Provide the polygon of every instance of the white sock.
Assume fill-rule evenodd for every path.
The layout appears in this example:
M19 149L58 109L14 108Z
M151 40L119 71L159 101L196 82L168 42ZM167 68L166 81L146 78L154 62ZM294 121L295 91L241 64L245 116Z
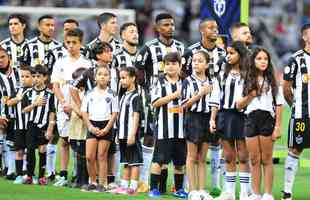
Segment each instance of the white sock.
M149 147L142 145L143 159L143 166L141 166L140 175L140 180L144 182L147 185L149 185L149 178L150 166L152 162L153 154L154 147Z
M77 153L76 152L72 150L72 154L73 166L73 170L72 175L75 176L77 175Z
M184 189L188 189L189 187L188 178L186 174L184 174L183 187Z
M249 191L248 191L250 179L250 173L246 172L239 172L240 189L240 193L247 194L248 194Z
M121 185L120 183L121 187L126 188L128 188L129 181L122 179L121 180Z
M284 187L284 192L292 194L292 190L296 173L298 168L298 163L299 159L298 155L296 155L289 151L288 156L286 159L285 166Z
M46 170L49 177L52 173L55 173L56 158L57 150L57 145L51 144L47 144L47 153L46 166Z
M7 144L6 145L6 140L4 140L3 147L3 164L4 168L8 168L9 158L9 148Z
M26 148L24 153L23 160L23 171L26 171L27 169L27 158L26 153L27 155L27 150Z
M9 175L16 172L15 165L16 151L9 150L7 154L8 154L8 168L7 175Z
M131 180L130 185L130 189L136 190L138 186L138 181L134 180Z
M211 165L211 177L212 175L211 183L211 187L214 188L219 188L220 184L219 183L219 178L220 172L219 174L220 168L220 145L216 146L212 146L210 147Z
M237 173L235 172L226 172L226 191L234 195L235 195L236 181L236 177Z
M120 160L120 155L119 146L117 143L117 150L115 154L115 182L119 182L120 178L121 180L121 174L120 176L121 172L121 168L120 165L121 167Z
M220 180L221 178L221 183L222 191L226 191L226 186L225 181L226 183L225 179L226 173L226 162L224 158L222 156L220 159L220 172L221 176Z

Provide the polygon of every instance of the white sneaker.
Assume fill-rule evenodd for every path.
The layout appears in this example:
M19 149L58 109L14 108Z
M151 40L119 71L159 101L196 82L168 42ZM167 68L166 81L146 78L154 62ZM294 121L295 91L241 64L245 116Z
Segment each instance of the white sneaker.
M214 199L217 200L235 200L235 195L231 194L233 193L227 192L222 192L220 196Z
M66 178L64 177L60 177L58 181L55 183L54 182L54 186L58 187L62 187L67 185L68 183L68 181L64 179Z
M214 200L212 196L207 192L204 190L200 190L199 192L198 190L200 197L200 199L203 200Z
M261 198L261 195L258 195L253 193L246 199L249 200L261 200L262 196Z
M201 200L200 193L198 191L195 190L190 192L189 191L188 198L186 199L191 200Z
M239 193L239 200L247 200L249 196L247 193Z
M262 200L274 200L274 197L272 195L265 193L264 194L261 199Z

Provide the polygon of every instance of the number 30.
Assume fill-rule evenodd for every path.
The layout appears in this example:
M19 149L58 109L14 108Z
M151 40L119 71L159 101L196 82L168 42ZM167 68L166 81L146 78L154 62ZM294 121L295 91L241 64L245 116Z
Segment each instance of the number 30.
M297 131L304 132L305 128L305 123L303 122L296 122L296 126L295 130Z

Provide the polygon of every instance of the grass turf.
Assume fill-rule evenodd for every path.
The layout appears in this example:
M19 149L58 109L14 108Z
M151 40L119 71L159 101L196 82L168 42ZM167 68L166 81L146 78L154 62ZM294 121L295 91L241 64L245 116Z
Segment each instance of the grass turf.
M81 200L90 199L94 200L109 199L117 200L132 199L144 199L148 198L146 194L140 194L135 196L131 196L115 195L107 193L97 193L81 192L80 190L68 188L61 188L55 187L51 185L46 186L32 185L15 185L11 182L0 178L0 200L59 200L68 199ZM298 171L295 183L294 192L294 199L303 200L310 200L310 191L308 188L309 182L310 172L309 168L301 166ZM273 193L276 200L280 199L281 191L283 187L284 165L283 167L284 158L280 158L280 164L275 165L275 169L274 188ZM286 151L286 146L287 124L289 117L289 111L285 108L282 120L282 139L278 141L276 145L276 149L280 149L280 151ZM208 167L207 178L207 189L210 189L210 170ZM167 195L163 195L160 199L176 199L169 192ZM303 154L303 159L310 159L310 151L306 150ZM169 176L169 189L172 181L172 173L170 169Z

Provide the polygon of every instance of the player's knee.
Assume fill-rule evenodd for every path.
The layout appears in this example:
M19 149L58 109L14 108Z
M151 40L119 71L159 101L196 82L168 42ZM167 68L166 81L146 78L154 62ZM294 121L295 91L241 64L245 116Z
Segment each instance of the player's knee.
M261 163L261 159L260 155L254 155L256 156L252 156L250 159L252 167L253 166L259 166Z
M184 173L184 166L174 166L174 168L175 172L180 173Z
M236 162L236 154L232 152L227 152L229 153L225 153L225 161L227 164L231 164Z

